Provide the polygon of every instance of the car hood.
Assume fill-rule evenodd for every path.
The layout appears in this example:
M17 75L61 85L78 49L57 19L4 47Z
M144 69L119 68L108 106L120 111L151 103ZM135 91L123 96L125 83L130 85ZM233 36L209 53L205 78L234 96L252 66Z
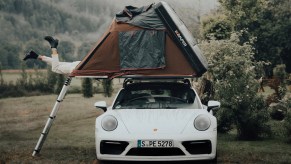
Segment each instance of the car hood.
M183 130L189 122L193 123L195 117L204 110L194 109L127 109L120 110L115 111L119 118L124 124L127 129L131 134L152 133L182 133Z

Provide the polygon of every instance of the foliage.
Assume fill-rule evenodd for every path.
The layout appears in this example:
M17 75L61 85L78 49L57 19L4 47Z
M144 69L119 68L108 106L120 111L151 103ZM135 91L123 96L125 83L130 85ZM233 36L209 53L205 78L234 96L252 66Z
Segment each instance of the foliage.
M274 67L273 72L274 72L274 76L278 77L281 81L281 82L285 82L284 81L287 77L287 73L283 70L285 70L285 65L283 64L279 64L281 65L276 65L276 67Z
M0 62L0 85L4 84L4 80L2 72L2 66Z
M47 82L48 88L50 93L54 93L57 82L57 74L51 71L50 67L48 67L47 70Z
M0 98L9 97L19 97L24 96L26 92L21 87L17 86L10 82L8 83L4 82L6 83L2 83L0 86Z
M274 93L270 95L266 98L266 105L268 105L268 106L273 103L278 103L280 98L279 98L278 94Z
M285 117L283 121L284 134L286 138L286 141L289 143L291 143L291 101L289 95L287 95L280 101L281 111L282 109Z
M269 134L269 128L267 124L268 118L268 113L262 97L258 96L257 92L259 84L255 78L256 77L255 68L261 66L261 63L258 63L253 60L253 49L250 43L239 44L239 38L242 34L233 34L230 40L202 42L201 47L204 51L204 53L208 58L210 66L209 71L211 73L214 84L215 92L215 96L217 100L221 101L222 106L227 112L224 111L219 114L223 115L227 113L227 116L219 116L220 118L224 118L228 120L218 120L219 127L224 122L228 122L232 117L233 123L236 127L238 132L238 138L250 140L259 138ZM230 129L230 127L220 127L220 129ZM229 126L231 124L225 124Z
M84 78L83 80L82 78L82 92L84 97L88 98L93 97L93 86L92 79L88 78Z
M13 44L5 42L0 41L1 48L0 49L0 62L2 69L9 69L16 68L20 68L20 61L18 55L18 54L20 50L20 46Z
M268 110L269 110L271 118L275 120L279 120L279 121L283 120L286 116L287 112L287 108L286 105L285 105L281 102L277 103L274 103L270 105Z
M86 0L84 3L77 0L64 0L60 1L52 0L48 1L46 0L8 0L0 0L0 30L1 28L0 35L0 61L2 65L2 69L18 69L22 66L19 59L23 57L26 51L34 50L38 53L49 55L50 53L47 44L42 38L47 35L57 36L58 39L62 40L59 47L62 54L64 54L64 60L70 61L78 59L74 55L76 51L75 45L78 45L83 42L96 41L97 36L100 35L99 31L104 29L110 22L112 18L114 10L107 4L109 3L98 0ZM39 68L45 68L47 64L36 60L28 60L25 65L29 68L34 68L35 66ZM44 47L44 43L46 43L45 49Z
M59 44L58 52L64 61L69 62L71 62L76 61L76 57L74 57L75 46L72 42L68 41L61 41Z
M199 94L202 104L207 104L209 100L213 100L214 96L214 90L213 85L211 81L204 77L200 80L200 82L199 91L198 91L200 95Z
M289 110L287 115L284 121L285 134L287 142L290 143L291 143L291 115L290 108L289 106Z
M291 31L291 18L290 1L272 0L219 0L226 14L233 23L235 25L234 30L239 31L247 29L248 33L245 33L241 38L241 43L249 42L249 39L255 37L256 39L253 43L256 50L254 58L258 61L270 61L273 67L274 66L281 63L280 56L286 65L286 71L290 73L291 71Z
M25 65L22 65L21 76L21 77L17 79L15 83L11 82L6 82L2 79L0 85L0 98L7 97L16 97L27 96L44 94L53 93L54 89L51 87L55 87L49 82L53 82L54 85L56 81L50 81L50 80L45 73L38 71L38 69L35 69L33 74L29 73L27 73ZM0 74L1 76L2 77L2 74Z
M286 86L286 82L285 80L287 77L287 75L285 71L284 72L285 66L286 65L280 64L282 65L278 65L273 69L274 75L275 77L273 78L277 78L278 84L275 83L269 86L272 87L274 89L278 97L278 100L281 100L286 94L287 90Z
M202 21L202 26L201 30L203 38L209 40L216 40L229 39L232 31L232 26L233 26L229 20L226 19L228 18L224 15L217 12L218 13L214 13L214 14L204 18Z
M59 94L61 91L64 85L65 81L65 76L62 74L57 74L56 87L54 93Z
M82 60L89 52L93 46L93 43L89 42L86 42L82 43L82 44L78 49L78 53L77 60Z
M103 79L102 81L103 93L105 97L111 97L113 92L113 88L112 84L113 86L112 80L107 79Z
M229 110L231 109L222 106L216 113L215 115L216 115L218 122L218 132L222 133L226 133L230 131L231 129L232 131L233 126L232 126L234 121L233 114L234 113Z
M33 27L36 27L40 29L49 29L48 33L61 33L77 31L86 31L90 32L94 31L96 26L97 26L96 22L88 20L83 18L83 15L73 15L61 9L56 6L53 6L53 4L49 4L44 1L24 0L13 0L9 1L1 0L0 3L4 3L6 5L0 6L0 10L3 11L16 14L23 15L24 19ZM39 11L38 14L35 14L35 10ZM11 20L16 17L10 17Z

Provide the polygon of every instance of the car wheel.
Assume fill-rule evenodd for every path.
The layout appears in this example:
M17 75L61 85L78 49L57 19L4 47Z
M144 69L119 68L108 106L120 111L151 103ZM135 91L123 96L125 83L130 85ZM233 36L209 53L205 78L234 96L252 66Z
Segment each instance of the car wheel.
M110 162L106 161L104 161L96 159L93 163L94 164L110 164ZM95 163L95 161L96 161L96 162Z
M215 157L215 158L209 161L209 164L216 164L217 162L217 151Z

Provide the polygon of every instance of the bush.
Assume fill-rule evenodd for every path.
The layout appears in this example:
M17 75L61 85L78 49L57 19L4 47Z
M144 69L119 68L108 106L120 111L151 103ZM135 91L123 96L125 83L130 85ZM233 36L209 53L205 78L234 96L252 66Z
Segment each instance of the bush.
M279 101L279 97L276 93L272 93L274 94L269 95L266 100L266 104L269 105L273 103L278 103Z
M210 66L209 71L211 73L215 91L215 98L221 102L223 110L226 110L218 114L218 125L225 125L218 130L227 131L231 127L230 124L234 124L238 130L237 136L239 139L252 140L269 135L270 135L270 128L267 123L269 118L266 105L265 104L263 98L257 95L259 84L256 79L255 68L262 66L262 63L256 63L253 59L253 49L250 43L242 44L244 45L239 44L239 40L240 34L233 34L230 40L213 41L205 42L201 45L202 50L204 50L204 54L208 57ZM233 117L233 122L231 122Z
M286 141L291 144L291 102L290 98L287 97L289 96L285 96L285 97L282 101L282 105L284 105L285 106L287 110L286 111L286 116L284 120L283 119L284 125L284 132L286 137Z
M232 110L231 110L228 108L223 107L221 108L216 112L215 116L216 116L218 121L217 122L218 125L217 129L218 127L218 132L222 133L226 133L233 129L232 124L234 123L233 114Z
M209 40L214 39L216 40L229 39L231 34L232 29L232 25L225 15L219 13L215 13L215 15L211 15L207 17L202 20L202 30L201 28L203 38Z
M273 69L274 75L274 76L278 77L281 81L282 82L286 79L287 75L287 73L285 71L285 65L283 64L279 65L275 65L277 66Z
M27 73L24 65L22 65L22 68L21 77L17 79L15 83L11 82L8 83L4 81L2 76L1 69L0 70L0 98L8 97L12 97L31 96L45 94L54 93L56 86L57 81L59 85L59 92L65 81L63 75L60 75L60 76L56 74L51 72L49 69L47 73L40 72L36 68L34 73L33 74L29 73Z
M65 82L65 76L61 74L57 74L56 85L56 87L54 93L59 94L61 91Z
M82 93L81 87L77 86L70 86L70 89L66 92L69 93Z
M9 97L20 97L25 95L26 93L26 91L22 88L13 84L12 82L8 83L4 82L5 83L1 83L0 88L0 98Z
M268 110L269 110L270 115L272 119L280 121L284 119L286 116L287 112L287 108L284 104L280 103L274 103L270 105Z
M47 71L47 85L49 86L47 86L50 93L54 93L57 81L57 74L51 71L51 70L48 66Z
M291 143L291 113L289 108L289 111L284 121L285 134L287 143Z
M113 86L112 80L104 79L102 81L103 91L105 92L103 93L105 97L111 97L113 92L113 88L112 84Z
M236 123L238 134L238 139L247 140L254 140L262 138L271 136L271 129L269 123L268 125L269 116L266 109L266 106L262 97L258 97L256 96L251 99L242 103L240 103L236 112L234 112L237 123Z
M88 78L84 78L83 80L82 78L82 92L84 97L88 98L93 97L93 86L92 79Z

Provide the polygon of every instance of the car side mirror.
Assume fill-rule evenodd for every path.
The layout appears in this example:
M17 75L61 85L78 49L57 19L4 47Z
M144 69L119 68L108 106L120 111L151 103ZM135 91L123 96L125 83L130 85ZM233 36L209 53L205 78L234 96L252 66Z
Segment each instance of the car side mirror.
M94 106L97 108L101 108L105 113L107 110L107 105L105 101L97 101L99 102L95 102Z
M206 106L208 106L207 110L208 112L212 110L216 110L220 108L221 103L217 101L214 101L210 100L209 102L208 100L208 105Z

